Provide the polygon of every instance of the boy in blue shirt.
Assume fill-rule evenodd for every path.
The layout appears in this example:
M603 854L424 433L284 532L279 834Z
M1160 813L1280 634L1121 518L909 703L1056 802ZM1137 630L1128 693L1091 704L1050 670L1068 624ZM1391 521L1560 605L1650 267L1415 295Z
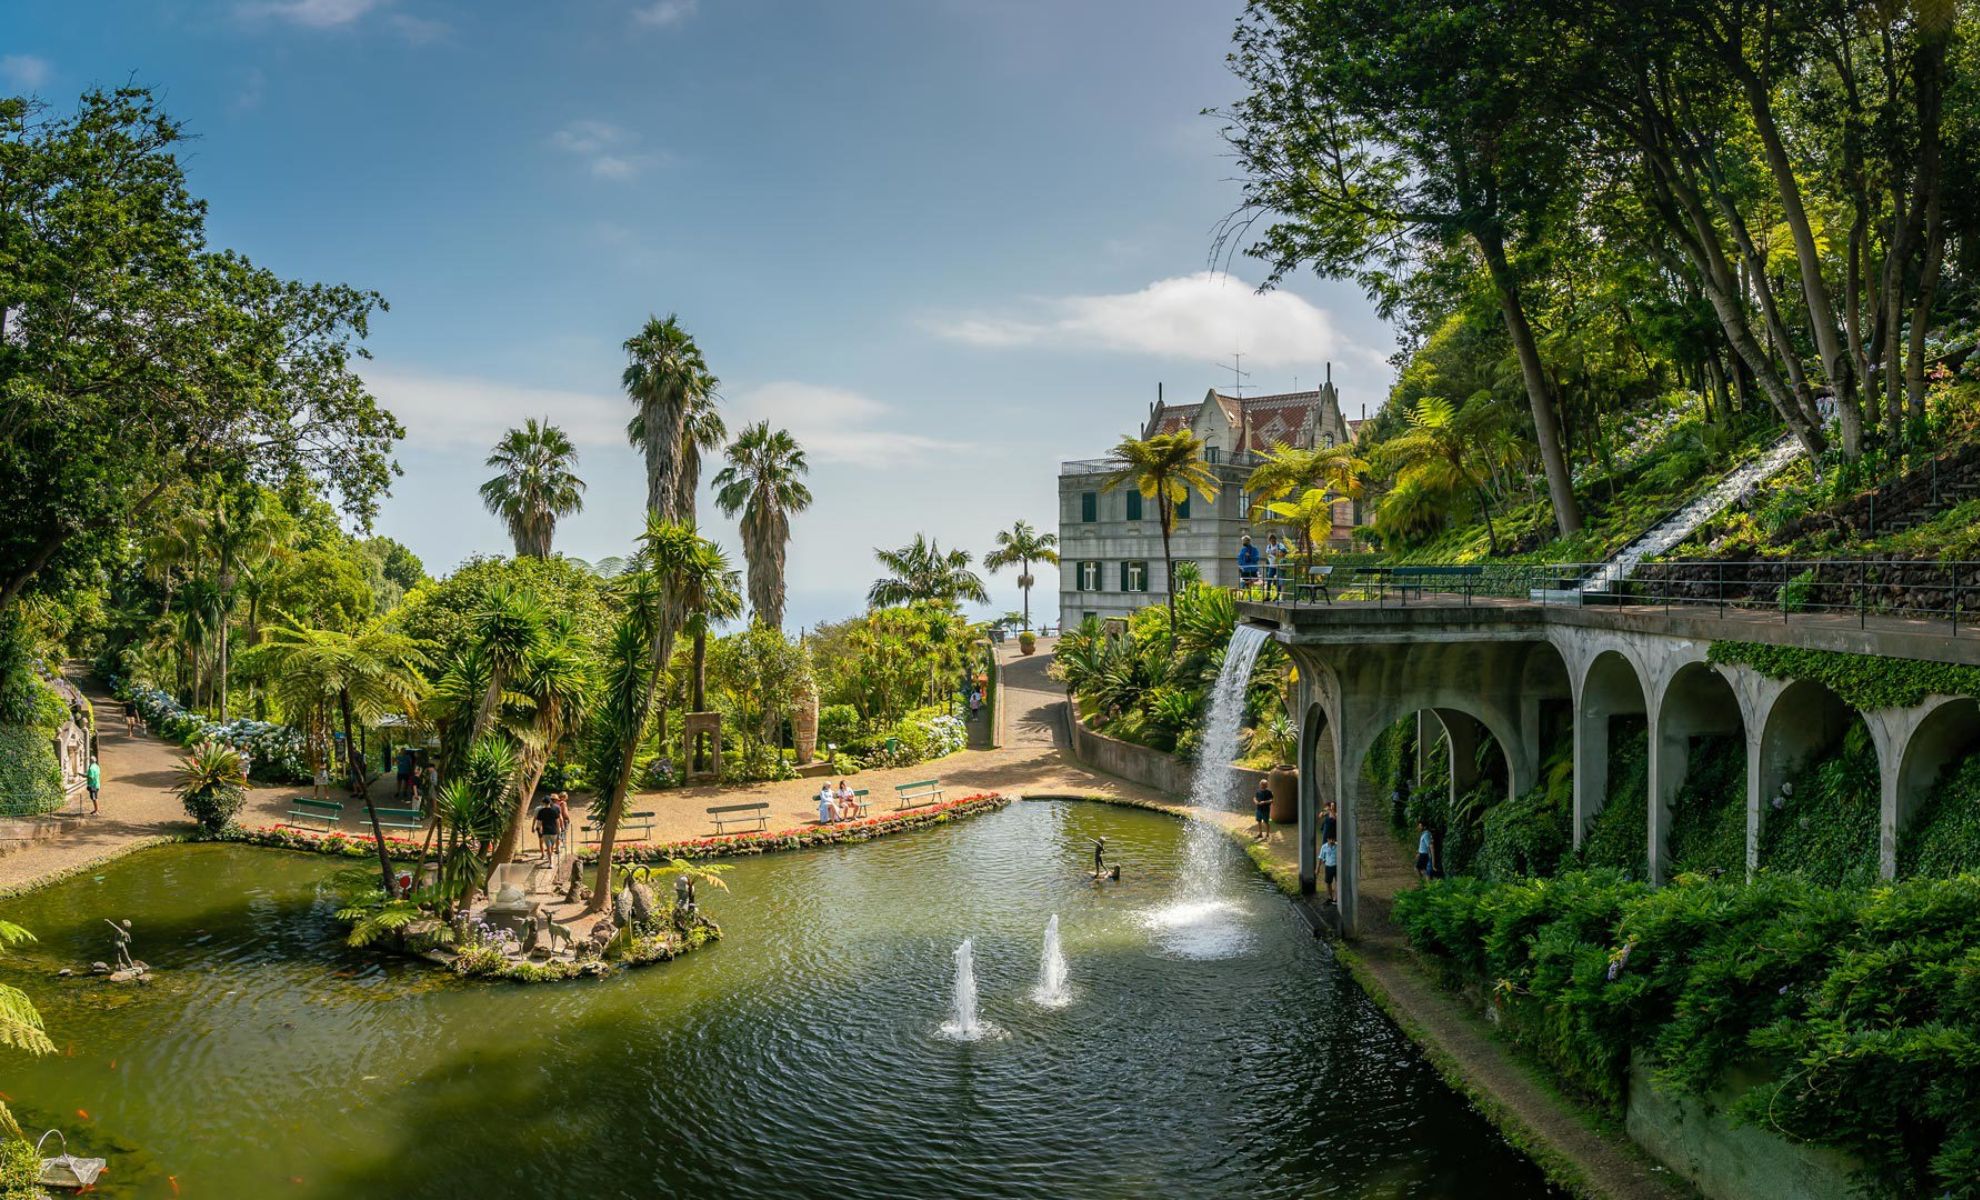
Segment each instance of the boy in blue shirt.
M1336 884L1338 864L1338 847L1333 837L1328 837L1320 848L1320 858L1323 868L1328 903L1332 904L1336 902Z

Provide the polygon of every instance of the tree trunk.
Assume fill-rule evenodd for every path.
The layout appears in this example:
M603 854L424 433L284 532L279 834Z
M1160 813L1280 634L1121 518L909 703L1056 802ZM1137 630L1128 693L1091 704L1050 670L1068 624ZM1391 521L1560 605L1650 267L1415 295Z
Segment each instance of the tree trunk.
M535 794L547 766L547 751L542 760L528 762L523 771L523 781L515 811L490 857L490 865L484 885L485 890L496 868L514 860L518 850L522 833L527 825Z
M1169 627L1172 633L1176 628L1175 583L1171 553L1171 509L1165 490L1158 495L1158 514L1162 540L1165 575L1165 588L1169 618Z
M690 712L705 712L707 629L705 620L695 631L692 646L693 678ZM685 757L691 769L701 770L703 756L703 737L697 734Z
M229 632L229 623L226 609L231 605L223 605L220 621L218 655L218 720L224 724L229 720L228 701L230 679Z
M647 677L638 711L635 731L627 740L605 809L600 819L600 839L592 897L584 911L587 916L603 912L609 902L613 851L631 780L633 763L651 715L659 680L671 655L673 634L670 618L663 616L661 629L656 633Z
M340 690L339 701L347 748L347 760L355 767L356 775L364 794L366 810L373 830L385 895L389 900L397 894L380 822L370 793L363 760L357 750L348 690Z
M1563 537L1581 531L1582 521L1572 484L1572 478L1562 449L1557 415L1535 339L1520 302L1516 280L1506 258L1500 236L1494 228L1472 233L1484 256L1498 295L1507 331L1519 359L1557 528Z

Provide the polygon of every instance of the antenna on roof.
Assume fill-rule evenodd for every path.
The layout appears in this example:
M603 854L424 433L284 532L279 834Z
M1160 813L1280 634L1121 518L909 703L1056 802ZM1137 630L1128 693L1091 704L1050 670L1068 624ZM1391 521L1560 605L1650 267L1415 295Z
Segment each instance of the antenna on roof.
M1241 369L1242 351L1233 351L1233 362L1227 364L1223 363L1215 364L1221 369L1227 369L1233 371L1233 396L1242 400L1242 389L1244 385L1244 380L1248 379L1250 373Z

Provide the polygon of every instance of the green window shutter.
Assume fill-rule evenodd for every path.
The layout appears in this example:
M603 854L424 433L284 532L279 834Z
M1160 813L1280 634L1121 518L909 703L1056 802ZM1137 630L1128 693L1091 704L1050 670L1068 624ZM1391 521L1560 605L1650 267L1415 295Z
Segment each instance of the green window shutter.
M1129 564L1125 561L1120 564L1120 590L1124 592L1132 590L1130 585Z
M1175 520L1186 520L1190 518L1190 496L1187 492L1175 509Z
M1131 491L1126 494L1126 519L1130 521L1138 521L1142 519L1143 511L1143 498L1139 492Z
M1091 523L1097 521L1097 492L1083 492L1081 496L1081 521Z

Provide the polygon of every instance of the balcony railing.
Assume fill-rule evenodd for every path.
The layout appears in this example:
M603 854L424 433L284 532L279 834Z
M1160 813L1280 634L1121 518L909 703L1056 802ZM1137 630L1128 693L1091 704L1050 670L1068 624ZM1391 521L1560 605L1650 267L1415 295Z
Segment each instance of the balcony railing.
M1121 469L1122 461L1115 457L1109 457L1062 461L1060 474L1064 476L1110 473ZM1217 458L1207 460L1211 466L1231 466L1249 468L1266 461L1263 456L1248 451L1235 454L1219 454Z

